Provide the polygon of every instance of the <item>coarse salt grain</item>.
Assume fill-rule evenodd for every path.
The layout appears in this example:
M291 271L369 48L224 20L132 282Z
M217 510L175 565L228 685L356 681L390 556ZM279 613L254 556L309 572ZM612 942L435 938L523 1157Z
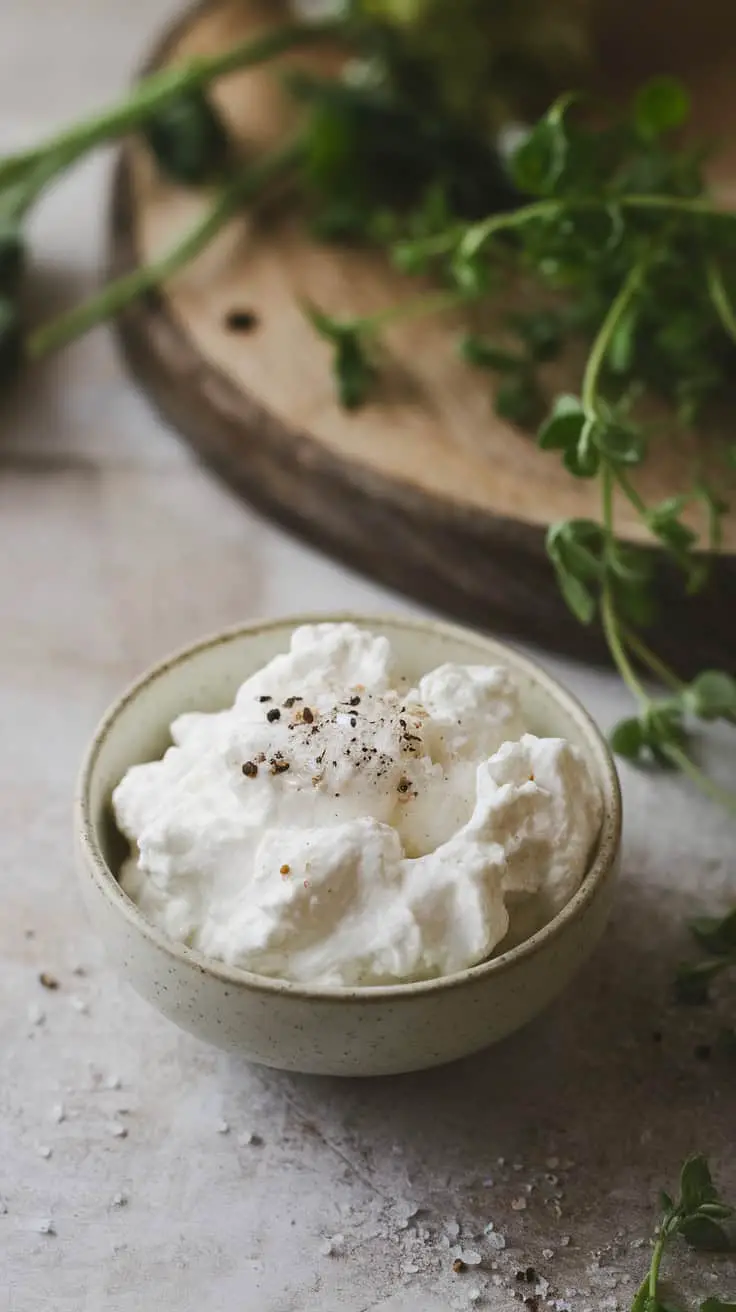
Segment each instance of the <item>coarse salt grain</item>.
M113 1137L124 1138L128 1136L128 1130L126 1126L119 1122L113 1122L110 1127L110 1132Z
M477 1250L469 1249L461 1249L458 1255L460 1260L464 1262L466 1266L475 1266L480 1265L482 1258L481 1254Z
M53 1105L51 1112L51 1120L58 1124L63 1122L66 1118L66 1113L63 1104L59 1103Z
M46 1145L37 1145L36 1150L37 1154L41 1157L45 1159L49 1159L52 1155L52 1150L50 1146Z
M45 1013L38 1003L32 1002L28 1007L27 1016L30 1024L36 1026L43 1024L46 1018Z
M216 1131L218 1134L225 1135L230 1132L230 1125L226 1120L222 1119L218 1123L216 1127Z
M111 1204L113 1208L120 1208L128 1204L128 1196L121 1192L118 1192L112 1196Z
M519 1197L511 1201L511 1208L515 1211L522 1211L527 1209L527 1200L523 1197Z

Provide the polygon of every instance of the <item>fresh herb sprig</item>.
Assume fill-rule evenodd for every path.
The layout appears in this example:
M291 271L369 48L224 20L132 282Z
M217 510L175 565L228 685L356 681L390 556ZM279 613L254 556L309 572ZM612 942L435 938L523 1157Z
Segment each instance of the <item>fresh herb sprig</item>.
M731 1237L723 1225L734 1216L734 1209L721 1200L713 1183L707 1161L702 1155L696 1155L687 1159L683 1165L680 1177L679 1196L676 1201L664 1192L660 1196L662 1216L655 1236L650 1267L633 1301L631 1312L673 1312L663 1300L661 1290L661 1269L664 1256L673 1239L680 1235L691 1247L706 1251L728 1251L732 1246ZM701 1304L700 1312L734 1312L736 1304L712 1297Z
M166 280L203 250L241 206L255 199L276 178L295 172L301 155L291 143L276 148L266 159L252 163L238 159L226 125L206 92L217 79L238 70L253 68L297 48L311 45L342 29L332 22L309 24L285 24L214 55L195 59L157 72L142 80L131 95L112 107L56 135L35 148L0 159L0 381L12 378L26 357L37 358L69 342L119 312L139 296ZM25 327L21 310L22 275L26 264L25 224L31 210L47 188L91 151L133 132L142 134L160 170L180 185L213 185L218 190L210 211L176 248L154 263L106 286L100 293L62 317L29 333Z
M507 316L501 340L466 333L459 346L467 362L500 375L496 406L502 416L528 426L543 404L537 366L561 351L569 338L582 336L590 342L579 393L558 395L538 432L539 447L559 456L571 476L597 482L600 492L600 517L554 523L547 534L547 549L562 595L581 624L600 624L614 662L637 703L637 713L617 726L611 738L617 751L633 760L680 769L716 800L736 812L736 795L704 775L688 744L696 723L736 718L736 682L728 672L706 670L688 685L651 649L642 634L657 617L657 561L651 549L621 542L616 528L617 509L622 500L680 574L686 595L701 591L708 583L707 550L717 550L728 505L719 483L718 491L696 470L691 488L652 505L645 502L632 475L646 461L655 431L642 417L647 396L655 392L670 401L672 429L691 426L708 406L729 396L736 368L736 216L720 211L708 194L702 175L703 152L668 144L668 134L683 125L690 109L686 90L672 79L659 78L641 90L629 111L590 126L576 114L576 96L560 98L519 146L509 166L515 183L528 198L523 204L470 224L448 217L427 234L403 236L392 244L393 258L408 273L433 274L457 291L486 302L511 276L536 279L545 297L556 299L532 314ZM653 698L639 675L642 668L666 687L667 696ZM699 535L686 517L700 509L706 528ZM376 379L375 366L364 378L361 403ZM340 386L340 358L334 368Z

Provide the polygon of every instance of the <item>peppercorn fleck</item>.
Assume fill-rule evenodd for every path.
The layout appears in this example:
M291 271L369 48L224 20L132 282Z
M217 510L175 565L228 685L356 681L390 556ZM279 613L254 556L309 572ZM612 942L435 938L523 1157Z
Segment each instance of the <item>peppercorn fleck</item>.
M39 983L46 989L52 991L59 989L59 982L55 977L44 971L39 974Z
M411 786L411 781L403 775L399 781L397 787L397 791L402 794L404 794L408 792Z
M308 706L304 706L302 713L302 718L305 723L309 724L313 724L314 716L312 710Z
M452 1264L452 1268L453 1272L457 1273L461 1273L466 1269L466 1265L464 1261L460 1258L456 1258Z
M225 326L228 331L249 333L259 326L259 316L252 310L240 308L236 308L229 311L225 316Z
M261 703L266 703L272 700L271 695L259 695L258 700Z
M253 761L248 761L242 764L242 771L245 776L249 778L253 778L257 776L258 772L258 765Z
M269 722L275 722L280 719L281 713L278 708L271 708L267 713L266 717Z
M274 758L271 762L271 775L277 775L285 772L290 769L290 763L281 759Z
M360 695L355 695L350 697L349 701L349 705L354 707L359 705L361 700Z
M283 863L280 868L280 874L283 876L287 876L290 872L290 868L289 864Z

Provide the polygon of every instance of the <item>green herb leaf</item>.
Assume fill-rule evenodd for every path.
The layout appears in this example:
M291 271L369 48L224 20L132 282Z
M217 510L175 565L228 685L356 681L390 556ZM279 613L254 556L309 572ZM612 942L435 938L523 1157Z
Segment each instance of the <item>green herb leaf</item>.
M634 760L638 759L645 746L645 738L639 718L633 717L621 721L616 725L610 735L610 741L614 752L626 758Z
M577 397L565 394L558 397L555 402L551 414L542 426L538 435L538 445L545 450L557 449L566 451L577 445L585 424L585 414L581 403Z
M736 1312L736 1302L731 1301L727 1302L714 1295L706 1300L700 1305L700 1312Z
M582 428L578 442L567 447L563 455L563 463L566 469L574 476L580 478L594 478L598 472L600 465L600 455L593 437L595 421L586 420Z
M310 303L303 303L303 311L310 322L320 335L333 345L334 349L332 368L341 405L347 410L352 411L361 407L366 401L377 376L377 371L369 356L364 338L366 330L360 320L340 321Z
M537 362L544 362L554 359L559 353L563 343L564 329L561 315L554 311L540 310L527 313L510 313L507 318L509 325L519 336L527 347L530 356Z
M730 1251L732 1246L729 1234L718 1221L702 1213L684 1218L679 1227L680 1232L690 1246L700 1251L715 1252L723 1252Z
M162 171L177 182L192 186L202 185L222 175L230 159L231 145L229 134L222 118L212 105L204 91L198 89L188 91L171 99L144 127L144 137Z
M538 418L543 405L541 396L533 378L527 372L506 379L499 387L495 396L495 409L499 416L522 427L530 427Z
M516 373L527 366L523 357L498 347L488 339L475 334L469 333L462 338L459 344L459 351L462 358L471 365L504 373Z
M696 677L690 685L686 694L688 707L693 714L704 720L714 720L724 716L736 715L736 679L723 671L705 671Z
M687 1213L694 1213L705 1203L709 1203L717 1199L717 1192L714 1186L707 1160L699 1153L688 1158L684 1163L681 1169L680 1180L680 1196L682 1209Z
M722 918L700 917L690 922L690 929L699 944L708 952L715 956L727 955L731 953L736 954L736 908Z
M531 195L544 195L551 194L564 168L567 150L566 136L563 123L550 121L548 116L539 121L515 152L511 160L511 175L518 189Z
M549 526L546 542L548 554L554 563L581 580L593 582L602 579L603 567L604 534L601 526L590 520L577 519L557 522Z
M587 625L591 623L596 613L596 605L595 600L587 587L574 576L558 566L556 572L559 587L568 606L580 623Z
M604 457L613 464L631 466L641 464L646 452L646 445L643 436L638 430L615 423L607 423L595 421L591 435L592 441Z
M368 396L376 378L376 370L367 356L358 333L345 336L337 345L333 366L333 372L336 380L340 402L344 408L351 411L362 407Z
M675 78L663 76L653 79L640 89L635 98L634 107L634 116L636 127L643 137L651 139L663 133L681 126L690 115L690 97L685 87Z
M656 537L677 554L687 552L697 540L697 534L678 519L686 499L682 497L674 497L666 500L649 510L645 516L646 523Z

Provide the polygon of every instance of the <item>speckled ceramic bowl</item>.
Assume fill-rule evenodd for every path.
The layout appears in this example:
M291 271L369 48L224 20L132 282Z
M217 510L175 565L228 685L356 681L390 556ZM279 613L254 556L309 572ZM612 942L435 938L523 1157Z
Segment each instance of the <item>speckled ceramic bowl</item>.
M203 1039L270 1066L313 1073L362 1076L404 1072L447 1062L487 1046L527 1023L566 987L592 950L604 928L612 898L620 843L621 805L617 774L603 737L577 701L536 665L499 642L434 621L409 621L398 617L305 616L239 627L207 639L171 657L148 672L114 704L97 730L82 767L75 806L75 828L82 888L93 921L107 945L110 956L137 991L174 1022ZM507 665L515 671L530 728L541 734L565 736L583 750L604 797L604 819L598 847L581 889L553 921L526 942L476 967L434 981L365 989L308 987L263 977L213 961L164 937L123 893L115 876L126 847L111 818L110 793L130 765L160 756L169 743L168 724L183 711L220 709L231 704L241 682L287 645L292 628L314 619L351 621L390 638L403 672L413 680L444 661Z

